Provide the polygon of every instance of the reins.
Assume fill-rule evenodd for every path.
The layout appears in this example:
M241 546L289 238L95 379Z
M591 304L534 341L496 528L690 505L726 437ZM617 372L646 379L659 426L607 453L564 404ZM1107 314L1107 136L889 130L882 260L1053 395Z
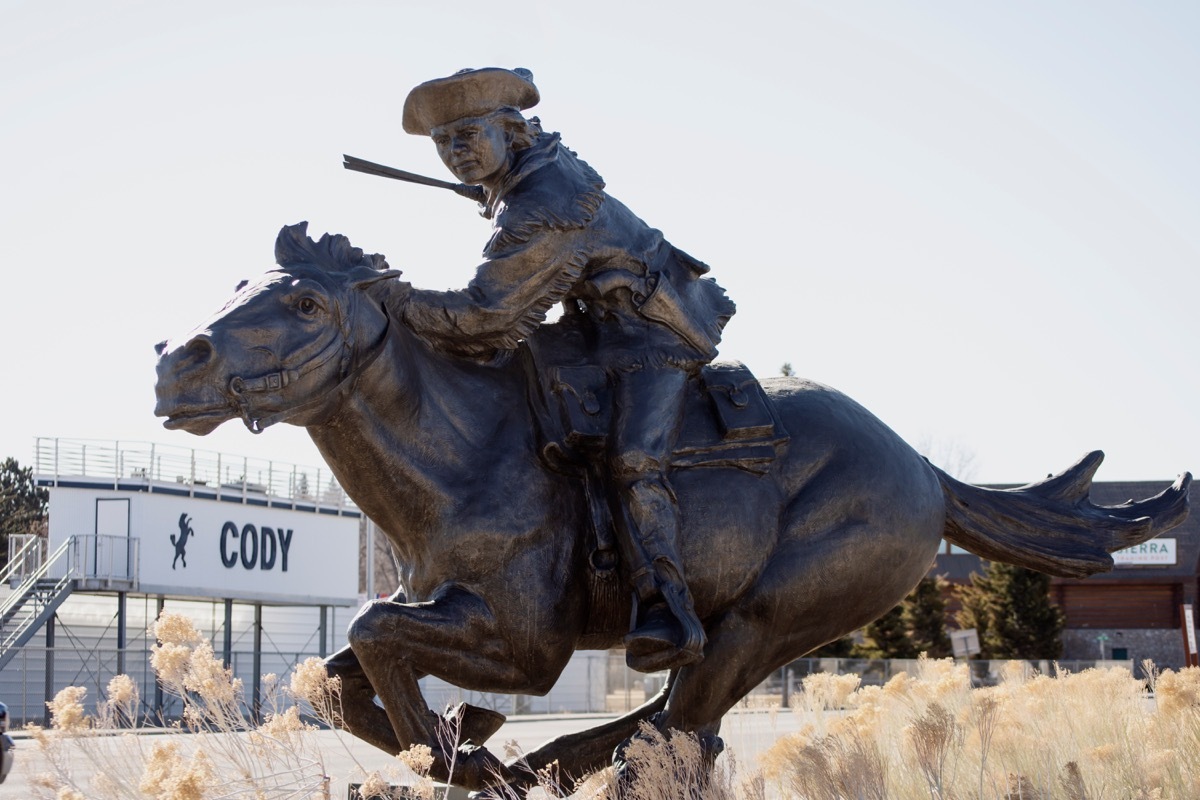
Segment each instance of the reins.
M344 321L339 326L339 333L314 357L297 368L284 367L280 370L252 378L232 377L229 382L229 391L238 406L240 415L247 429L256 434L261 433L266 427L321 404L334 394L340 392L361 375L363 371L373 363L383 350L391 329L390 317L385 316L385 327L379 338L365 357L352 369L347 369L353 353ZM342 356L338 384L314 398L297 406L265 416L256 416L247 394L256 394L281 390L323 366L338 355Z

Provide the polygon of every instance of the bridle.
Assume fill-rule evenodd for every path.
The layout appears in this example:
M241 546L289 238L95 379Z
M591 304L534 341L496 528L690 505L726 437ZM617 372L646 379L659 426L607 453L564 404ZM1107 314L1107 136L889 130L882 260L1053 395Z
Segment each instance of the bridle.
M297 367L284 366L279 370L254 377L232 376L227 388L237 406L246 428L257 435L269 426L322 404L330 397L348 387L382 352L391 329L390 318L385 315L385 328L368 353L350 370L350 365L353 355L347 322L349 314L339 318L338 330L315 356L306 359ZM263 416L252 407L253 396L280 391L318 370L340 355L338 383L316 397L294 407Z

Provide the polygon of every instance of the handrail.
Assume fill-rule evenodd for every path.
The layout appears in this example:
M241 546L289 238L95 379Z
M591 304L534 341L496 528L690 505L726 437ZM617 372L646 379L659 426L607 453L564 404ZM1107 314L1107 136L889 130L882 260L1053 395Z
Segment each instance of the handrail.
M101 535L77 535L68 537L39 567L27 576L17 589L0 605L0 620L4 620L5 629L14 623L0 642L0 657L25 636L41 616L59 603L69 584L79 579L96 579L110 583L115 581L136 583L138 538ZM43 583L53 568L65 559L67 564L63 574L50 585ZM97 545L93 556L89 551L89 544ZM117 569L118 561L124 561L124 568Z
M90 579L136 581L138 577L138 550L140 541L138 537L100 534L70 536L75 548L72 561L76 576L86 580Z
M6 600L0 607L0 619L6 616L17 605L35 588L36 584L46 576L51 566L72 548L75 537L70 537L59 546L51 556L36 570L27 577L22 583ZM68 579L75 578L73 565L66 570L65 577Z
M44 537L32 535L16 552L9 554L9 560L2 574L0 572L0 584L7 584L14 578L18 570L24 566L25 559L29 551L39 546L45 541Z
M0 609L0 619L5 618L33 595L37 588L37 583L45 577L51 566L71 551L75 536L71 537L60 546L6 601ZM0 644L0 653L5 653L22 637L30 626L35 623L42 610L39 604L35 604ZM51 589L51 597L57 596L75 577L73 564L70 564L62 577L57 580Z
M140 442L35 437L33 465L34 472L43 484L57 485L61 478L89 477L117 489L133 484L151 493L159 491L225 499L239 498L243 503L265 498L273 505L283 503L302 510L324 513L334 509L339 513L358 511L327 466L315 468L256 457L238 456L179 446Z
M37 619L41 610L40 605L34 607L22 617L19 623L0 643L0 654L7 652L13 644L19 640ZM51 597L57 596L71 581L72 579L68 573L58 580L51 589Z

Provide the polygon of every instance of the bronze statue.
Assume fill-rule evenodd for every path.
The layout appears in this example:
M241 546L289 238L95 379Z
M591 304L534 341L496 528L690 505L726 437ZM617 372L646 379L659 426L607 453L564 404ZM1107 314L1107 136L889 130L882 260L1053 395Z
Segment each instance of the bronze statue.
M637 599L637 626L624 641L630 666L648 673L700 660L705 639L676 551L680 518L668 475L669 461L679 436L687 385L715 355L722 330L735 308L715 281L702 277L709 268L672 245L604 191L603 179L559 140L519 114L540 100L528 70L470 69L416 86L404 104L403 125L407 133L431 137L444 164L463 184L483 187L483 214L495 224L475 277L464 291L442 292L415 290L398 293L394 310L413 331L444 351L485 360L499 359L515 351L557 302L589 332L586 351L577 355L605 369L613 387L611 433L604 459L608 471L597 482L611 482L617 538Z
M255 433L280 421L305 426L342 485L391 540L405 569L403 586L392 598L369 603L351 624L348 647L328 660L328 669L343 680L344 721L350 732L392 753L423 743L435 752L434 776L472 789L532 784L532 772L556 761L568 776L602 767L643 722L696 733L711 758L719 752L721 718L737 701L782 665L883 615L924 576L943 537L980 555L1060 575L1082 576L1112 567L1108 553L1158 535L1186 518L1188 474L1156 497L1115 507L1096 506L1087 499L1099 452L1059 475L1017 490L995 491L960 483L925 461L869 412L833 389L792 377L755 382L738 364L706 364L733 307L703 269L607 195L594 172L518 112L537 96L526 76L478 71L416 89L406 107L405 128L429 133L460 180L481 184L496 229L476 277L463 292L425 292L403 283L380 255L366 255L341 235L309 239L304 223L283 228L276 242L277 268L243 289L204 327L159 349L156 412L168 426L201 435L237 416ZM441 716L429 710L416 681L428 674L475 691L545 694L576 649L610 648L624 642L640 650L639 658L675 661L661 694L625 717L548 743L518 760L502 764L484 745L504 716L465 704ZM459 734L458 752L438 737L447 717ZM543 324L545 311L563 300L562 318ZM630 635L635 597L644 610ZM498 97L512 109L489 109Z

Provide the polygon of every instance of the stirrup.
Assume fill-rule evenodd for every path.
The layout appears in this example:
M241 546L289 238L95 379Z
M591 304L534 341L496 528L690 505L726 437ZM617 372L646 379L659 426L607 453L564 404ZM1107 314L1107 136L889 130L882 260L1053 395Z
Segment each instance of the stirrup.
M627 664L632 669L643 672L655 672L684 666L703 659L703 637L698 645L690 640L687 634L687 626L672 611L669 604L665 600L656 603L649 608L642 623L624 638ZM696 620L693 625L699 630L699 624ZM700 629L701 638L704 632Z
M626 663L629 668L642 673L652 673L675 669L699 662L704 658L703 653L687 651L673 645L669 648L641 655L635 655L627 650Z

